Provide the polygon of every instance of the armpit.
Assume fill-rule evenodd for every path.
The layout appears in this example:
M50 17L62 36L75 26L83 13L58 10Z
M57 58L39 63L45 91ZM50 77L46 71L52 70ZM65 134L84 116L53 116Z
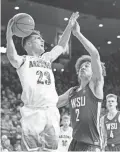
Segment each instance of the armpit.
M95 97L99 99L103 99L103 91L104 81L100 81L96 80L93 81L92 79L89 84L89 86L91 90Z

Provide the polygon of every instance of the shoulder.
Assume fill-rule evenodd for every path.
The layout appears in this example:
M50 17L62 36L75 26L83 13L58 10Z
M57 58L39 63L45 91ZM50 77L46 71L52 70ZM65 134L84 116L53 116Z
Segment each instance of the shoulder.
M51 62L51 53L49 52L47 52L42 55L42 59L44 59L46 61Z
M15 70L20 70L22 68L20 67L24 67L23 66L27 59L28 61L30 57L31 56L26 55L22 55L24 56L21 56L22 60L21 65Z
M45 52L42 56L42 57L46 57L47 58L50 54L50 52Z
M70 132L74 131L73 130L73 128L71 127L69 127Z
M69 90L69 95L70 95L77 90L78 86L73 86L75 87L71 87Z
M120 110L118 113L118 121L120 124Z
M61 125L60 130L63 131L63 126L62 127Z
M68 89L65 93L69 95L73 92L74 88L75 87L72 87Z

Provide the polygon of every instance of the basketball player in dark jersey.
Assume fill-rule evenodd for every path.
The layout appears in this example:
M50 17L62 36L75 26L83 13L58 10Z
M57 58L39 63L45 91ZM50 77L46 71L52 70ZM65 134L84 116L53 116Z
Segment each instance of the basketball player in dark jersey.
M83 45L90 55L84 55L78 59L75 66L78 77L79 86L71 88L66 92L63 95L59 96L58 107L61 107L66 105L69 104L70 109L71 119L73 130L73 139L70 145L69 150L70 151L96 151L96 150L100 151L100 146L99 125L99 119L101 107L101 103L103 99L103 95L104 77L103 75L105 71L105 67L104 66L101 62L99 53L98 51L91 42L84 37L80 31L80 27L78 23L76 22L75 26L73 28L73 33Z
M106 106L108 110L108 113L104 116L101 118L101 125L102 141L102 149L106 151L120 151L120 111L117 110L117 106L118 104L117 100L117 96L113 94L108 94L106 97Z

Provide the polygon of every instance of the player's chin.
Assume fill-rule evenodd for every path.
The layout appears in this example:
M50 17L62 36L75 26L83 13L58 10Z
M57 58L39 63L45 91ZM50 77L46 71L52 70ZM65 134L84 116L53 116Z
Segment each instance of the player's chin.
M44 48L40 48L40 54L43 54L45 52Z
M108 110L112 110L114 108L112 106L108 106Z
M85 73L81 73L79 76L79 78L85 78L86 76L86 74Z

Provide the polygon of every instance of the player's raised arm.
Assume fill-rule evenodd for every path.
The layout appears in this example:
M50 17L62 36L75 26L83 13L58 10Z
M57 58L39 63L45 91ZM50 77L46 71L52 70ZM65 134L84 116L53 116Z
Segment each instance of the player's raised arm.
M74 36L76 36L78 39L83 45L90 55L91 57L91 63L93 75L93 80L95 77L95 81L96 79L98 80L102 80L103 78L102 68L101 64L100 57L99 53L95 46L87 39L86 39L80 31L80 27L77 21L75 23L72 31Z
M72 88L71 88L64 93L65 94L60 95L58 100L57 107L59 108L63 107L67 105L69 100L68 101L69 95L69 94Z
M51 62L55 60L64 52L65 48L68 43L71 33L71 30L73 26L75 23L75 22L79 16L79 14L77 11L75 14L74 12L70 18L69 22L62 35L58 43L58 45L53 48L49 54L50 54L50 58Z
M18 55L14 44L12 36L13 36L12 30L12 26L14 22L13 19L10 19L8 23L6 37L7 42L7 46L6 53L7 51L7 56L10 62L13 66L13 67L18 68L19 68L23 61L23 57Z

